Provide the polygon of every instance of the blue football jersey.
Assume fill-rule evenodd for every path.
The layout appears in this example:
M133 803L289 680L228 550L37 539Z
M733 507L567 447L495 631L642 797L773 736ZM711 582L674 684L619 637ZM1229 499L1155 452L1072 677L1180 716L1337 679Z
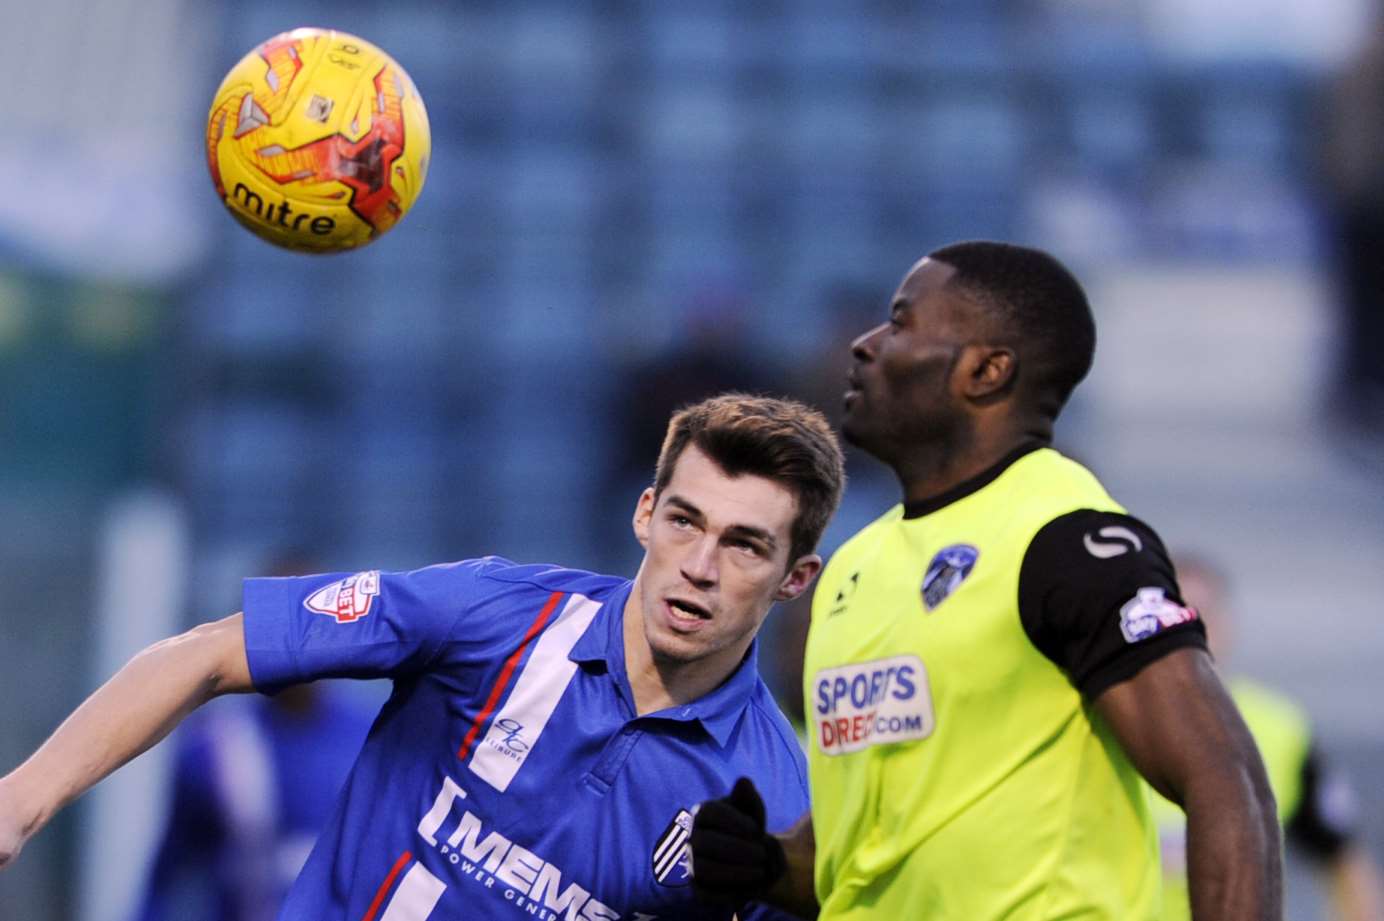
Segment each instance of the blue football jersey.
M247 580L244 591L245 638L251 674L261 692L323 677L390 677L394 686L349 776L336 811L286 899L280 918L320 921L422 921L428 919L607 921L728 918L731 912L700 905L691 895L687 844L693 804L725 795L738 776L750 776L765 798L770 829L786 829L808 809L805 762L793 732L758 675L755 646L725 684L691 704L637 717L625 668L622 626L629 580L548 566L519 566L496 557L397 573L364 572L299 578ZM742 917L776 917L758 906Z

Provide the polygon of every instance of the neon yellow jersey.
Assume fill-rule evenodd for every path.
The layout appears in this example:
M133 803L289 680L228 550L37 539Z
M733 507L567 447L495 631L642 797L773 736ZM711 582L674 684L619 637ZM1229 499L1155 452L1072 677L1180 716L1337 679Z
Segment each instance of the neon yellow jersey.
M1142 781L1086 700L1174 647L1205 642L1200 622L1181 604L1162 543L1147 526L1126 515L1088 471L1049 448L1029 448L926 506L892 509L849 541L829 563L815 596L804 673L816 850L816 888L824 919L1103 919L1133 921L1157 916L1160 878L1156 838Z

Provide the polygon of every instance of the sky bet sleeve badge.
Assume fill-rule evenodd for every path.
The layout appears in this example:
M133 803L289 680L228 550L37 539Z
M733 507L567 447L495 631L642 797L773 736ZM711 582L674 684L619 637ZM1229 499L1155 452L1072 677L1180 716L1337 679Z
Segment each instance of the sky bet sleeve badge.
M380 574L378 570L358 573L319 589L311 594L303 603L308 610L335 618L338 623L347 623L355 621L367 615L374 599L380 592Z
M1120 610L1121 630L1127 643L1136 643L1154 635L1165 629L1197 619L1198 615L1195 609L1178 604L1165 596L1165 590L1160 587L1139 588L1135 597L1124 604Z
M933 558L926 571L922 584L922 597L926 610L930 613L961 585L971 572L978 558L979 552L974 546L957 544L943 548Z

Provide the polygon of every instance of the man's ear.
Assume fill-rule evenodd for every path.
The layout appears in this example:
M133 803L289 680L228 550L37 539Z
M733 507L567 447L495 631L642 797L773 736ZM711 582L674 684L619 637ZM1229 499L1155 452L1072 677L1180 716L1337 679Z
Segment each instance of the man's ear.
M656 499L654 489L650 486L642 492L637 502L632 521L633 532L641 545L647 550L649 538L649 531Z
M823 559L818 554L808 554L798 559L789 570L781 582L774 596L774 601L790 601L802 594L810 585L823 567Z
M957 369L962 394L973 401L986 402L1006 394L1011 391L1017 379L1018 357L1012 347L976 344L964 347Z

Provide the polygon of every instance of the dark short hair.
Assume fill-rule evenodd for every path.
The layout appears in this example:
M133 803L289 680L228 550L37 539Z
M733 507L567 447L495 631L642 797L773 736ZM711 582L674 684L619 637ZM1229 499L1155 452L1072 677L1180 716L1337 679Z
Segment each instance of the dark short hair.
M729 476L754 475L776 481L790 490L797 498L797 513L791 529L790 562L813 551L840 500L845 480L843 457L838 439L820 411L793 400L729 392L679 409L671 418L656 467L654 487L656 498L669 485L676 463L689 444L695 445Z
M1003 328L1018 341L1021 377L1031 372L1040 410L1055 418L1078 383L1087 375L1093 362L1096 338L1094 319L1084 290L1071 272L1053 256L1040 250L1002 242L972 241L948 245L929 254L929 258L948 264L956 271L948 285L965 293L998 319Z

